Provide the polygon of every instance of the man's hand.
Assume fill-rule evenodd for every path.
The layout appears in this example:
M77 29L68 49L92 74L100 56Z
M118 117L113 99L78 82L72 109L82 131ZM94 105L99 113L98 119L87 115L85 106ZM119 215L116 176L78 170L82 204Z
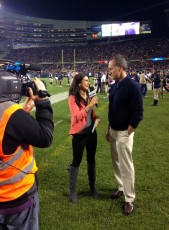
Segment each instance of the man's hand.
M128 130L128 135L129 135L135 131L135 129L131 126L129 124L128 128L127 132Z
M23 109L27 112L30 113L34 107L35 106L34 102L30 97L26 97L26 99L23 105Z
M36 87L37 91L44 91L48 92L47 91L44 84L39 78L35 77L34 82L34 83ZM44 100L47 98L45 97L41 97L37 95L35 95L34 96L33 91L31 87L28 87L29 95L30 95L30 99L31 99L35 102Z
M106 135L106 139L109 143L110 141L110 135L109 130L108 128Z

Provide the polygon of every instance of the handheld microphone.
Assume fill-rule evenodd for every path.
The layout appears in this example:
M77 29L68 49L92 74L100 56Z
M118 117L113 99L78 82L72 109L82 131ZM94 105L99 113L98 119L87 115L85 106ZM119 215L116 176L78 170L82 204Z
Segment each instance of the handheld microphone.
M95 90L93 86L91 86L89 87L90 91L89 94L89 98L91 98L97 95L96 92L96 88ZM96 104L96 107L98 107L98 104Z

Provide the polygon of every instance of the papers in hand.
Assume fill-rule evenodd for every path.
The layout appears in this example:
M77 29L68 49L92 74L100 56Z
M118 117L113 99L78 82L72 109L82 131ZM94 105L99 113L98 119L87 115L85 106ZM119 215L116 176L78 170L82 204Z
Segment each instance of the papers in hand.
M93 127L92 132L93 133L99 122L99 121L100 120L96 119Z

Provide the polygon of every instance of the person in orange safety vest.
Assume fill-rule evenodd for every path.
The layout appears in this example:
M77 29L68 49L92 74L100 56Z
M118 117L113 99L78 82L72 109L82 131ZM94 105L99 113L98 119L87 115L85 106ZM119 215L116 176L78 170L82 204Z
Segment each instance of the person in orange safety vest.
M31 230L39 230L38 216L39 202L38 197L37 174L36 176L37 168L34 156L33 146L40 148L45 148L51 145L53 138L53 132L54 128L53 119L53 112L50 101L47 97L43 97L33 94L32 88L28 88L28 90L30 97L27 98L23 106L13 102L8 98L5 99L0 96L0 229ZM34 82L38 92L43 91L47 92L44 83L39 79L35 77ZM35 118L29 114L35 105L36 109Z

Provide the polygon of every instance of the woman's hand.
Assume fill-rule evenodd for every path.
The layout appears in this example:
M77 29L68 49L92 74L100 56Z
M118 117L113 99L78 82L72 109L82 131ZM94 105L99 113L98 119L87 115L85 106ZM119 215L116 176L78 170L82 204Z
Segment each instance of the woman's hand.
M99 116L98 117L97 115L95 120L99 121L98 122L99 124L101 120Z
M92 97L89 103L85 108L86 113L87 112L91 109L93 109L93 108L97 103L98 105L98 98L99 97L95 96L93 97Z
M92 107L97 104L98 104L98 98L99 97L96 96L92 97L90 103L88 104L92 106Z

